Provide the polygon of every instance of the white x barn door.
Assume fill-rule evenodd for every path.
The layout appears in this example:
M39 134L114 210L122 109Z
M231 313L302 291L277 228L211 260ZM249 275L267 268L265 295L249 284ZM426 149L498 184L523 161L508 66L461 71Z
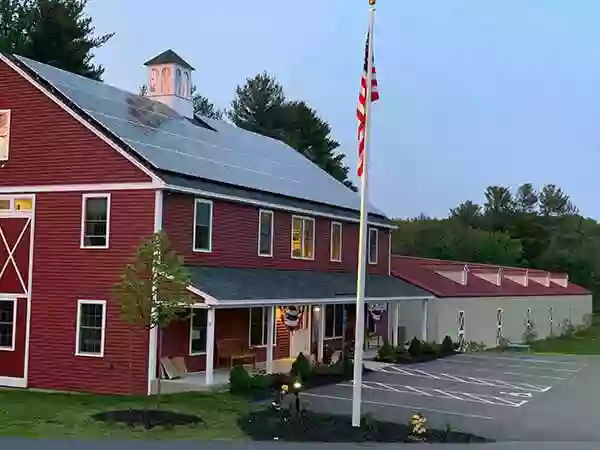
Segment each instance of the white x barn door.
M24 298L28 296L29 256L31 231L31 217L0 217L0 293L11 294L23 294Z

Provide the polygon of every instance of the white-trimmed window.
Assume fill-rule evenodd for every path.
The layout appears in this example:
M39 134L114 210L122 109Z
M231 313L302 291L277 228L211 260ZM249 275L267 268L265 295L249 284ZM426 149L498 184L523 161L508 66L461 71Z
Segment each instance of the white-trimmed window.
M82 215L81 238L81 248L94 248L105 249L109 247L110 221L110 194L84 194L82 198Z
M268 333L268 316L270 307L257 307L249 309L249 347L264 347L267 345ZM274 344L276 341L276 320L274 320L273 328L274 336Z
M10 110L0 110L0 161L7 161L9 156L10 127L10 120L11 114Z
M190 320L190 330L189 353L191 355L202 355L206 353L207 331L207 310L200 308L192 308Z
M330 231L330 260L336 262L342 262L342 223L332 221Z
M0 351L12 351L15 349L16 321L17 304L16 299L0 299Z
M292 216L292 239L291 244L292 250L291 254L292 258L303 259L314 259L314 252L315 242L314 238L315 232L315 220L312 218L297 216Z
M368 239L368 258L369 264L378 264L378 229L374 228L369 228Z
M334 339L343 337L344 319L344 309L345 305L341 304L329 304L325 306L325 326L324 339Z
M211 252L212 248L212 232L213 210L213 205L212 201L203 199L195 199L194 216L194 225L193 250L199 252Z
M17 212L15 213L24 212L31 212L33 209L33 196L24 196L4 195L0 197L0 212L6 211Z
M273 257L274 224L274 215L273 211L260 209L259 212L258 246L258 256Z
M76 355L81 356L104 357L104 352L106 321L106 301L102 300L79 300L77 310L76 349Z

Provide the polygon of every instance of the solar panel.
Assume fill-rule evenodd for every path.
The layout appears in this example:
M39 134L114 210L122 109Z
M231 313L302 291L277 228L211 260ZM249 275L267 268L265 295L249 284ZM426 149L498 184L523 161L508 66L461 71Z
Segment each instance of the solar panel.
M201 118L217 131L213 131L193 123L162 103L22 57L16 57L101 124L110 130L157 169L205 179L355 210L359 210L359 196L325 172L302 155L282 142L240 129L223 121ZM371 206L369 212L384 215Z

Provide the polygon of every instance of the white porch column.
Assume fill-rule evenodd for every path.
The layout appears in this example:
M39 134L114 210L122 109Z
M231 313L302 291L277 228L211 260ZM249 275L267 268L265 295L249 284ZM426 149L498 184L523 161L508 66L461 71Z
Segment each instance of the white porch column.
M421 334L421 338L424 342L427 338L427 334L428 316L428 300L424 298L423 302L422 311L422 321Z
M211 385L213 382L214 360L215 334L215 308L210 308L207 312L207 326L206 349L206 358L205 379L206 385Z
M267 322L267 328L268 326L267 335L266 364L266 372L269 374L273 373L273 360L275 337L274 329L275 323L275 306L266 307L268 311Z
M398 333L399 323L399 317L400 307L399 302L394 302L390 311L392 318L392 344L395 348L395 346L399 345L399 337Z
M318 305L318 338L317 357L318 361L322 363L324 356L324 345L325 323L325 305Z

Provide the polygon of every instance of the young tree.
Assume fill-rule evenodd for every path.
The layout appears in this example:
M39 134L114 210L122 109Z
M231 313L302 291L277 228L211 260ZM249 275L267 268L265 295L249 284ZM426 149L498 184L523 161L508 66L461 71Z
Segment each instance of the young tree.
M560 188L553 184L547 184L542 189L539 195L540 211L543 215L550 216L560 216L570 214L577 214L578 210L571 201L569 196Z
M475 226L481 217L482 210L481 206L469 200L460 203L457 207L450 209L450 218L454 219L460 222L465 225L470 226Z
M193 85L191 89L192 99L195 116L196 115L204 116L208 118L217 120L221 120L223 116L223 111L219 109L206 97L198 93L195 85Z
M536 191L531 183L523 183L518 189L515 201L515 206L518 212L528 213L532 213L536 211L538 200L538 196Z
M157 358L160 363L162 349L162 332L171 322L180 318L187 310L193 302L187 289L190 284L190 279L181 256L177 255L170 245L167 235L163 232L159 232L142 242L137 251L133 262L126 266L119 282L115 287L115 296L119 302L123 319L131 325L142 327L147 330L157 329ZM157 379L157 408L160 403L160 373Z

